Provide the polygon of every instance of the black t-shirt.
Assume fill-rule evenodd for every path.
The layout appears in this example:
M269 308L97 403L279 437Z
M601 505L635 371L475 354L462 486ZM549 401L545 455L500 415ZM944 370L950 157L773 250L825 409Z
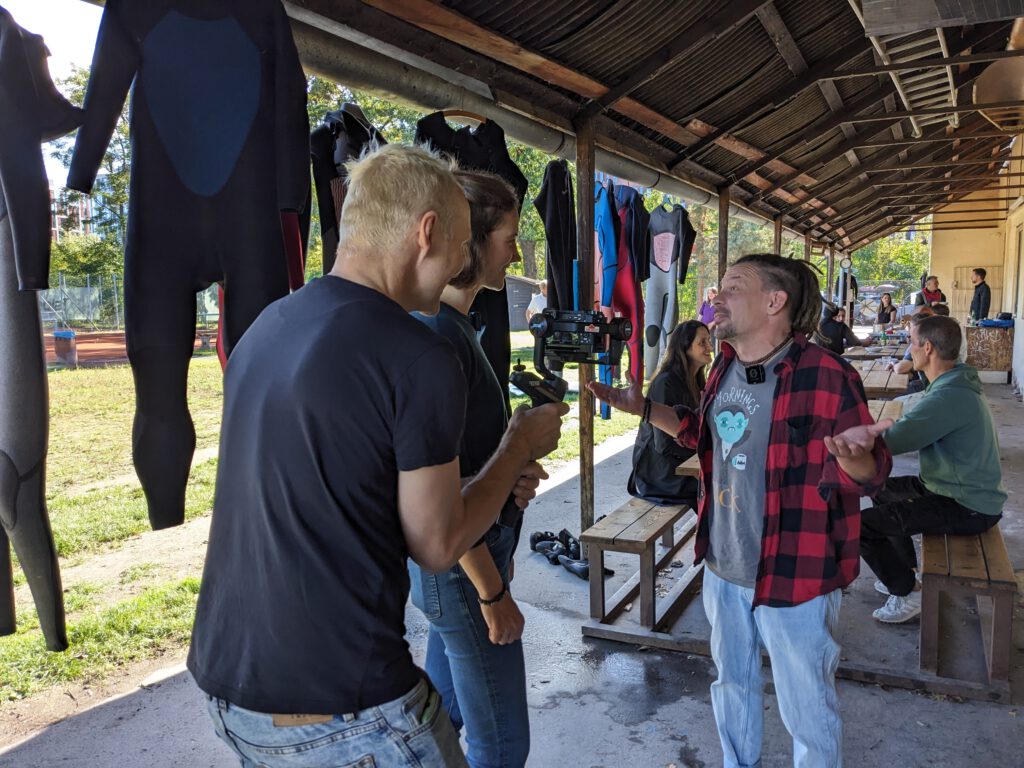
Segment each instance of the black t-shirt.
M420 678L404 638L404 610L408 595L407 550L397 511L397 473L450 462L458 454L465 409L465 379L450 345L384 295L349 281L327 275L267 307L242 338L227 365L218 477L209 543L188 665L202 690L245 708L268 713L344 714L393 700L411 689Z
M464 372L467 386L466 423L459 454L460 476L464 478L475 476L484 466L499 446L508 422L503 391L480 343L477 331L468 317L447 304L442 303L439 312L432 317L415 313L414 316L452 344ZM502 510L500 521L510 527L516 527L521 514L511 495Z

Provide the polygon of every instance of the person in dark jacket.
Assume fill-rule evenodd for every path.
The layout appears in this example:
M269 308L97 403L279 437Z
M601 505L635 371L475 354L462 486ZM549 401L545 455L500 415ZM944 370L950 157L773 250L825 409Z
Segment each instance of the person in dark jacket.
M691 320L678 325L670 334L666 350L653 377L647 393L651 400L671 406L683 405L694 410L698 406L705 383L705 368L711 361L712 344L708 327L700 321ZM680 445L670 436L646 422L640 425L633 452L633 469L628 480L627 489L631 495L659 503L686 503L695 504L697 492L697 478L676 476L675 471L680 463L690 458L695 452Z
M819 328L815 335L814 341L820 345L840 355L850 346L864 346L865 342L858 338L849 326L845 324L845 312L842 308L826 305L823 310Z
M895 321L897 313L897 308L893 305L891 293L883 293L880 299L880 303L876 319L876 324L887 325Z
M987 271L983 268L976 268L972 271L971 280L974 285L974 293L970 309L970 317L976 321L986 319L989 315L991 300L991 290L986 281Z

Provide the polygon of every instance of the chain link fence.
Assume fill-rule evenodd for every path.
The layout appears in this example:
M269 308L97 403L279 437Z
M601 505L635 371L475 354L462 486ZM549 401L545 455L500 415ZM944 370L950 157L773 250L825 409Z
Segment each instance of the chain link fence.
M62 328L86 331L122 330L124 326L124 295L123 276L116 274L67 277L64 273L58 273L55 280L51 279L52 288L38 292L38 297L41 319L44 329L57 330ZM201 329L215 329L219 319L218 287L214 285L197 294L197 327Z

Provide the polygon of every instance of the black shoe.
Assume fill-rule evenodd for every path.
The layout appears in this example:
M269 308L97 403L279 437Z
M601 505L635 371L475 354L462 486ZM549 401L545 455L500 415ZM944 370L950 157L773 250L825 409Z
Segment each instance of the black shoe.
M589 580L590 568L589 560L572 559L563 554L558 556L558 562L567 570L583 580ZM614 576L614 570L604 567L604 577Z
M565 548L559 541L542 541L538 543L536 551L546 557L552 565L557 565L559 555L564 555L566 552Z
M555 533L548 531L538 531L530 534L529 541L529 546L532 551L537 551L537 545L543 541L553 541L557 539L557 537Z
M557 538L565 548L567 555L574 560L579 560L581 557L581 548L579 540L566 529L562 529L558 534Z

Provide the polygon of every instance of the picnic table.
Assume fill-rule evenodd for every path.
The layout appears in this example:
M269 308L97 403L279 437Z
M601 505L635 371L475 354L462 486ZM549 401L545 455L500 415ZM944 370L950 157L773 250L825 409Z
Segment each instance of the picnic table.
M902 359L909 345L905 344L875 345L871 345L864 347L853 347L845 351L842 356L849 360L871 360L889 357L897 359Z
M854 360L850 363L861 375L866 395L869 399L891 397L903 394L907 388L909 376L905 374L898 374L887 369L887 363L880 360Z

